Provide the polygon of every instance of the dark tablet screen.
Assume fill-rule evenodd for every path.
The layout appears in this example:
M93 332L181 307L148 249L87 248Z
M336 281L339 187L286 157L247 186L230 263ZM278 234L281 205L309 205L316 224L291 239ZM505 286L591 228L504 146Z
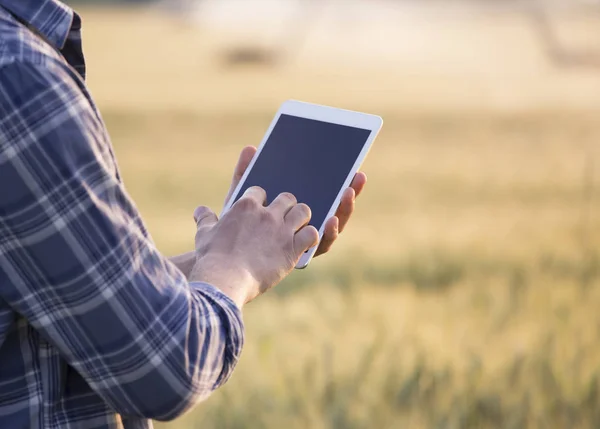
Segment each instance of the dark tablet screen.
M339 192L371 134L369 130L282 114L278 120L244 184L235 198L236 202L250 186L259 186L266 190L268 205L278 195L283 192L290 192L301 202L311 207L312 217L310 224L320 229Z

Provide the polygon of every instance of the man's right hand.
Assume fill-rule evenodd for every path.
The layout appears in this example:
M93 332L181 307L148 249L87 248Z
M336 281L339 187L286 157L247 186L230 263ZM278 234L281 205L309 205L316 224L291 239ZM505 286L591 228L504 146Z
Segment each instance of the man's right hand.
M304 252L318 243L318 231L312 226L307 226L311 216L310 208L304 204L299 204L293 195L286 193L279 195L268 207L264 206L266 199L266 192L257 186L248 189L245 193L220 220L210 209L203 207L196 208L195 217L198 227L195 241L196 245L197 261L190 275L190 281L201 281L209 283L221 290L233 299L240 308L277 284L292 271Z

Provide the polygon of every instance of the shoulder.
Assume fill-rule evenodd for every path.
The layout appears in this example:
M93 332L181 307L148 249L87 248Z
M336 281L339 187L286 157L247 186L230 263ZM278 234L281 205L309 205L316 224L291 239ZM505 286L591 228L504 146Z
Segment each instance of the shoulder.
M20 116L20 120L38 118L42 121L44 117L53 116L63 116L67 113L74 115L90 108L89 101L79 86L70 69L59 62L47 61L15 60L0 65L0 131L10 125L17 126L19 122L14 120Z
M0 69L14 63L26 63L39 66L44 66L61 67L62 60L60 55L47 43L22 24L13 18L13 17L0 8Z
M86 95L79 86L73 71L60 61L55 61L50 58L41 58L21 57L0 64L0 164L4 157L36 147L43 148L44 151L62 150L62 155L70 153L90 140L92 132L99 135L102 130L98 119Z
M35 177L37 170L44 169L62 174L64 180L70 180L77 175L101 177L107 173L117 177L118 173L110 148L110 141L105 127L98 113L77 80L76 73L60 61L54 61L50 59L38 60L20 58L0 65L0 168L5 176L7 170L18 164L21 168L30 168L27 173Z
M47 107L51 97L74 98L82 95L82 88L75 73L60 54L51 45L0 7L0 125L6 125L7 116L1 113L9 113L19 106L33 105L38 111L42 107Z

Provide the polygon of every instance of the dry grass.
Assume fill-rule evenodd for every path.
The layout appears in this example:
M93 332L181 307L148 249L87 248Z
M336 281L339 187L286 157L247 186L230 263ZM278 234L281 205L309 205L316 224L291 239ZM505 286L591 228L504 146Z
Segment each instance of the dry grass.
M384 129L365 165L370 183L350 227L332 254L315 261L306 271L295 273L273 292L246 308L247 344L237 371L227 386L179 422L156 425L160 428L523 428L591 428L600 425L600 124L597 110L549 104L545 109L473 110L442 100L439 108L415 112L383 102ZM118 51L124 70L153 67L144 48L150 21L154 30L170 26L157 18L122 27L126 15L90 11L88 37L93 89L99 94L127 187L138 204L159 247L169 254L191 249L193 236L192 209L201 202L219 210L236 157L242 145L259 142L276 106L271 99L237 92L224 94L214 109L203 99L198 110L168 94L164 105L165 84L182 91L173 77L182 71L162 61L152 77L121 98L108 89L120 74L100 48L103 33L116 40L132 34L131 60ZM213 70L207 54L196 60L197 82L216 98L213 82L220 88L267 84L277 71L254 69L221 75ZM275 84L275 93L283 94L292 81L297 94L316 93L316 76L298 79L284 69ZM184 48L176 44L167 56L191 67ZM348 104L362 107L360 94L353 93ZM576 86L577 73L557 79ZM583 71L583 82L597 83L597 78ZM364 107L376 102L366 94ZM350 74L335 84L348 85ZM411 86L405 75L401 86ZM172 40L184 41L177 32ZM146 94L135 92L145 86ZM516 90L528 91L526 84Z
M391 117L365 167L371 180L351 226L332 256L315 261L307 271L294 274L272 294L249 306L246 312L248 339L243 359L229 384L182 422L162 427L303 427L362 428L411 427L594 427L598 420L598 377L600 373L600 191L597 167L591 180L585 174L586 154L600 138L600 129L593 116L539 113L514 117ZM270 118L266 116L129 115L112 113L107 116L127 185L139 205L159 246L169 254L190 249L193 230L190 213L196 203L207 203L219 209L241 141L258 140ZM161 144L168 133L170 144Z

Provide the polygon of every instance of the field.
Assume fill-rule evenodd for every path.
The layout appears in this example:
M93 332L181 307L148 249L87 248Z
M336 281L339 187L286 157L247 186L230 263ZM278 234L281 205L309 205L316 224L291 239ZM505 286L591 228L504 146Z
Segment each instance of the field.
M321 64L328 51L308 48L291 65L228 68L217 62L218 55L235 37L165 18L154 11L83 9L91 87L103 110L128 190L135 199L157 244L168 255L192 249L194 228L191 213L198 203L220 209L238 152L246 144L258 144L279 102L290 97L376 112L385 117L384 129L364 167L369 177L368 187L359 201L356 215L331 254L318 259L305 271L294 273L272 292L245 308L247 343L240 364L228 385L180 421L155 425L161 429L204 428L594 428L600 424L600 69L557 70L540 55L518 16L495 14L492 23L472 24L486 29L476 47L468 46L464 22L440 21L434 31L445 34L445 48L454 47L459 59L446 69L437 67L447 59L423 39L420 57L394 57L383 67L367 66L351 56ZM472 58L463 53L485 44L486 36L497 54ZM507 74L483 72L495 61Z

